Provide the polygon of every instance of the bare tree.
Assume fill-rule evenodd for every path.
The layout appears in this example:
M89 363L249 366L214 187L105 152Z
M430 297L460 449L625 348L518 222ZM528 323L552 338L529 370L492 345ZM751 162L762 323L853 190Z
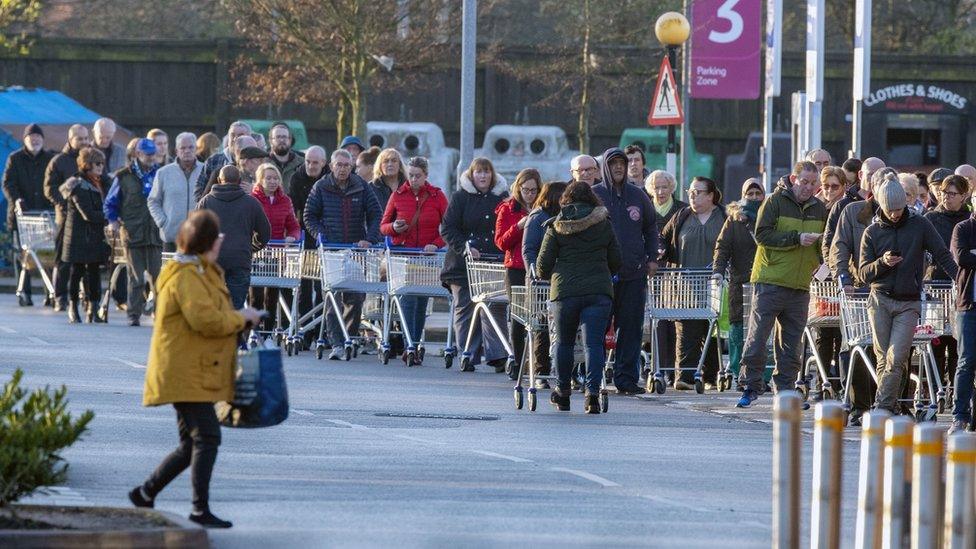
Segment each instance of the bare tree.
M493 20L505 22L494 27L482 60L503 72L548 91L536 104L541 106L566 105L576 116L580 151L588 151L590 144L591 113L594 104L614 102L624 93L651 93L641 88L648 84L654 64L640 58L638 52L659 46L653 34L653 24L661 13L680 8L679 0L622 0L609 4L592 0L544 0L526 3L515 0L495 0L488 10ZM534 37L538 42L520 47L515 45L526 36ZM555 34L545 35L541 28L555 30ZM510 25L510 21L522 21L521 25Z
M457 33L459 3L447 0L222 0L235 19L238 33L247 40L252 51L237 60L235 71L238 78L239 99L243 103L292 102L317 105L336 105L336 128L338 135L359 134L365 130L367 93L383 77L384 86L402 85L420 72L442 68L453 61L454 37Z

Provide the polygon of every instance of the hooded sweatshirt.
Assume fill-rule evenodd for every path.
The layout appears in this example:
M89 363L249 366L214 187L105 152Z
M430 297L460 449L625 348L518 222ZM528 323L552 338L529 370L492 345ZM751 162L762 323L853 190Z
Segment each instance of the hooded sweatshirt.
M621 267L621 252L608 219L607 209L601 206L595 208L588 204L574 203L563 207L559 215L545 222L546 230L537 261L537 275L543 279L551 279L550 299L555 300L590 295L606 295L613 298L613 286L611 276Z
M921 295L925 252L929 252L935 261L953 278L957 275L957 267L947 247L932 224L925 218L907 207L899 222L893 222L881 210L865 231L862 240L859 267L860 278L874 291L899 301L918 301ZM882 261L883 255L889 251L901 252L902 262L890 267Z
M231 269L250 269L253 252L262 249L270 239L271 229L269 221L260 203L253 196L249 195L237 184L217 184L212 187L210 192L198 203L198 209L209 209L219 217L221 231L225 236L217 262L225 271Z
M620 148L610 148L604 153L602 165L603 181L593 186L593 191L608 210L609 218L622 253L622 263L618 277L622 281L637 279L647 274L647 262L656 261L660 252L657 214L649 197L642 188L627 184L626 174L623 183L618 187L613 185L608 163L611 159L619 157L626 161L626 156Z

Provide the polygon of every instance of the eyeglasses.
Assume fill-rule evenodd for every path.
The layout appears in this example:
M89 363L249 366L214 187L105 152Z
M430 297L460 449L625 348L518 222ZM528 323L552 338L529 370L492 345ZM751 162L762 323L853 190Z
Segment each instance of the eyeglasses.
M703 189L690 189L688 193L690 197L694 197L705 194L711 194L711 191Z
M586 173L598 171L596 167L588 167L586 168L576 168L572 171L574 171L578 173Z
M948 191L944 191L944 190L940 193L945 197L953 198L959 196L963 196L963 194L958 192Z
M100 161L97 161L92 163L93 166L96 167L104 166L105 163Z
M536 193L540 190L536 187L522 187L522 192L529 193Z
M825 189L830 189L834 190L839 189L843 186L839 184L825 184L821 187Z

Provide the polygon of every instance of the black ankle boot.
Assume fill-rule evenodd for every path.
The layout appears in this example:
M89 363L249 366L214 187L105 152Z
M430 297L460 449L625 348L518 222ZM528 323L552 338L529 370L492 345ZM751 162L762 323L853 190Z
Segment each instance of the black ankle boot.
M564 392L557 388L553 390L550 396L550 403L553 404L557 411L570 411L570 397L571 391L566 391Z
M68 315L68 319L69 323L80 323L80 315L78 309L78 303L75 299L69 302L67 307Z
M585 399L584 409L585 413L590 414L597 414L601 413L600 395L596 394L586 394Z

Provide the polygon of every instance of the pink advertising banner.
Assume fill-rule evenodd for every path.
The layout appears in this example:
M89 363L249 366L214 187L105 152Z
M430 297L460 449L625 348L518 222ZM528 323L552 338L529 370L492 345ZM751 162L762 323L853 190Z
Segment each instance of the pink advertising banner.
M691 18L692 32L689 89L690 97L712 99L757 99L760 93L760 57L762 42L760 31L762 15L762 0L696 0L692 3Z

